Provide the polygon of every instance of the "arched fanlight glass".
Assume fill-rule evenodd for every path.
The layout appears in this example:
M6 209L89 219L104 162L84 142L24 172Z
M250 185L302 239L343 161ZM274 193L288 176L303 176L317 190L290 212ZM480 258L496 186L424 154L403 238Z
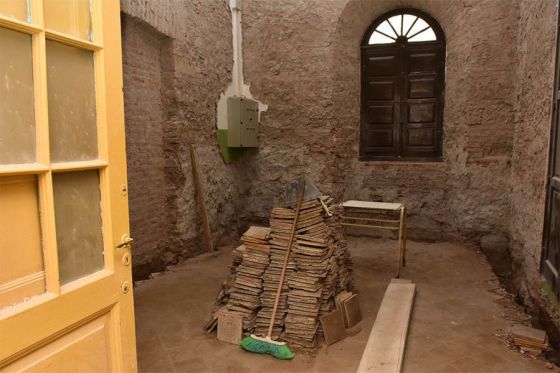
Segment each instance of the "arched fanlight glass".
M397 39L405 40L408 42L417 42L436 41L437 39L435 32L429 24L423 19L418 16L405 13L395 15L381 22L372 33L367 44L371 45L396 43Z

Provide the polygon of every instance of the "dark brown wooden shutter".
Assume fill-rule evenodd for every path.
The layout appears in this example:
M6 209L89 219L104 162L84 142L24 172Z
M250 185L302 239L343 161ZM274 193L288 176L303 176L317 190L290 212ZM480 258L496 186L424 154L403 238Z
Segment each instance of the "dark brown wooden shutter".
M408 44L402 49L403 57L402 115L401 140L402 147L400 155L404 158L441 158L441 137L443 105L443 49L440 43L428 45L420 45Z
M360 154L361 158L366 160L375 157L393 157L398 151L399 135L398 130L400 119L400 79L401 55L397 45L386 47L381 50L372 48L364 49L362 55L362 92L361 139Z

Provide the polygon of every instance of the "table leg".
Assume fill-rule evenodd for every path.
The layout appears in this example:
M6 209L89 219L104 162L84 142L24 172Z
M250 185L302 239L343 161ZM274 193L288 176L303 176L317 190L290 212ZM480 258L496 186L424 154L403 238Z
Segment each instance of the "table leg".
M398 249L397 255L398 257L397 276L395 277L399 278L400 274L401 267L403 263L404 253L403 254L404 247L403 243L404 223L405 211L404 207L402 207L400 213L400 217L398 243L397 249Z
M404 207L404 219L403 230L404 228L403 237L403 250L402 265L403 267L406 266L406 253L407 233L407 216L406 207Z

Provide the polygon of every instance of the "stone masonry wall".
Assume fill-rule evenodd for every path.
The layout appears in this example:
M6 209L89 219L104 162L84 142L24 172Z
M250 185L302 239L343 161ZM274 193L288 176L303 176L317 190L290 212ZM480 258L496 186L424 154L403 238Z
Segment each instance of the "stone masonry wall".
M261 119L259 150L245 157L244 179L251 183L251 192L244 202L244 218L265 220L271 208L278 203L278 198L287 182L302 174L308 174L322 192L341 197L345 174L338 174L337 165L339 155L333 145L333 136L337 121L332 105L333 76L331 58L332 33L343 2L314 0L306 1L284 1L281 6L277 2L262 0L245 0L243 4L243 43L245 82L251 86L252 93L270 107Z
M511 67L515 57L515 45L518 9L515 3L507 0L495 1L436 1L387 1L381 2L349 1L339 21L338 28L339 37L335 53L344 56L349 63L343 64L337 80L341 93L335 99L335 106L342 105L353 108L341 122L340 131L345 131L347 142L340 147L353 150L346 153L347 172L345 198L355 198L402 201L409 207L411 237L425 239L466 240L480 245L496 267L508 261L509 202L507 191L509 184L509 166L513 135L514 74ZM444 118L443 163L433 163L359 162L357 158L359 121L359 51L356 47L362 39L364 31L374 18L386 11L399 6L417 8L433 16L443 28L446 38L446 64Z
M520 26L518 32L518 64L516 70L516 112L511 174L511 246L516 286L522 299L533 300L547 308L549 303L543 301L539 288L540 282L539 265L541 253L546 191L546 182L551 118L555 53L557 0L544 0L540 1L522 0L520 4ZM556 324L560 327L560 319L556 318Z
M247 153L241 161L227 165L221 160L216 143L216 102L231 79L232 54L230 14L226 0L164 1L121 0L125 17L123 38L127 135L132 226L139 238L134 251L135 271L137 276L204 251L187 144L196 143L211 226L216 242L226 242L251 223L265 223L287 181L307 173L322 191L339 199L361 199L405 202L409 208L409 235L412 239L461 240L480 245L498 272L509 272L512 255L518 287L526 298L538 299L538 266L542 234L554 53L556 0L447 0L290 0L280 3L269 0L244 0L242 20L245 81L255 96L270 106L261 118L260 147ZM443 163L358 162L360 79L360 43L367 27L378 16L396 7L413 7L429 13L442 25L447 43L444 124ZM141 170L147 161L153 170Z
M245 203L247 216L265 216L284 182L305 172L316 181L321 190L338 198L405 202L410 210L410 237L417 239L466 239L482 246L497 264L507 256L509 229L509 168L513 137L515 47L518 7L509 0L468 1L408 0L284 1L280 7L275 2L263 0L245 0L243 13L245 80L251 85L254 94L270 105L262 120L260 149L250 159L246 172L253 192ZM358 162L360 79L360 45L364 32L377 16L397 7L412 7L424 10L440 22L447 39L446 77L444 121L444 161L439 163Z

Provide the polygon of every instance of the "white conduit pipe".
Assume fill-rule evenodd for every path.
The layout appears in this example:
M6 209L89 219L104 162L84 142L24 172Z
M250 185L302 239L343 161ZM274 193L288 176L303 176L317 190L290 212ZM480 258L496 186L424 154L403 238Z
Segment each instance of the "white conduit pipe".
M243 78L242 40L242 29L241 22L242 0L230 0L229 3L232 15L233 52L233 56L234 64L233 62L232 83L233 83L236 96L242 96L242 88L244 83Z

